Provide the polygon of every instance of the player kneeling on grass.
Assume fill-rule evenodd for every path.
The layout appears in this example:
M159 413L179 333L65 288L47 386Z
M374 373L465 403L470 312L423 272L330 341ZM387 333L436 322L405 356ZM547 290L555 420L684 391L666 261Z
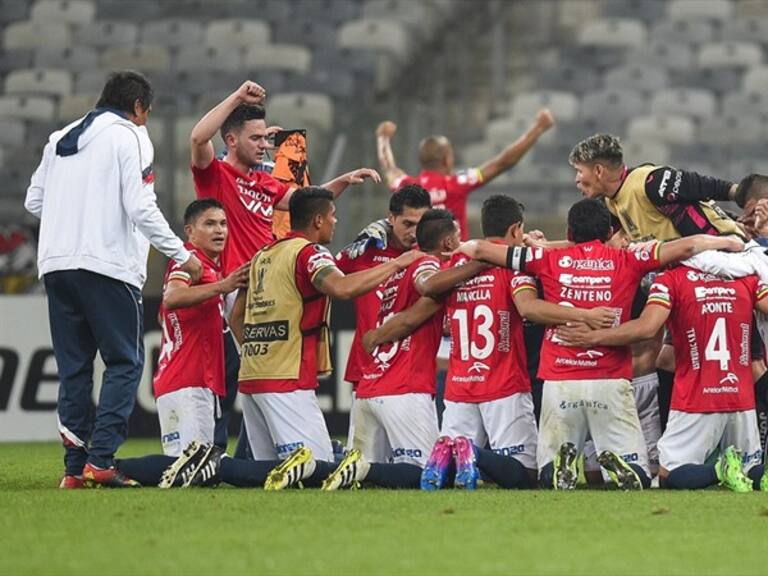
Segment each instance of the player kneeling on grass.
M763 313L768 312L768 289L755 275L734 279L716 276L685 266L679 266L658 276L651 288L646 307L639 318L612 329L591 331L588 327L578 325L562 328L559 334L565 341L579 346L624 345L655 335L666 323L671 333L677 360L669 421L658 444L660 456L660 485L667 488L696 489L719 484L737 492L748 492L759 487L768 491L768 479L761 464L762 451L755 410L754 385L750 352L753 308ZM714 464L707 463L719 451L719 457Z
M647 451L630 385L632 366L630 348L601 346L590 348L563 345L552 328L545 333L538 376L544 380L537 459L541 485L558 489L574 489L577 481L576 462L588 435L594 440L600 463L614 482L623 489L639 489L650 485ZM604 246L611 233L610 216L604 204L596 200L585 199L573 205L568 213L568 238L576 244L568 248L554 249L503 246L486 241L473 241L463 244L459 250L471 257L533 274L541 280L546 300L568 306L591 308L601 305L616 308L616 324L629 320L633 298L642 277L651 271L709 249L741 250L744 244L735 238L698 235L665 243L654 241L634 252Z
M476 488L479 470L505 489L531 487L536 478L536 429L522 333L522 317L549 324L578 319L592 323L597 327L611 324L615 313L606 307L589 310L562 307L537 299L534 279L499 267L479 266L464 254L455 254L444 270L421 275L414 284L422 297L413 306L389 319L383 326L365 336L368 347L399 338L404 342L413 329L438 313L443 317L443 300L451 328L451 353L446 385L446 411L444 415L442 435L435 444L421 478L422 490L440 489L450 482L451 471L455 468L454 486L470 489ZM483 232L489 241L505 245L521 245L523 240L522 206L510 197L498 195L487 198L482 207ZM462 278L459 271L474 271L471 277ZM492 450L481 449L488 442Z
M352 442L353 448L323 486L327 491L347 487L362 481L389 488L418 488L421 474L431 448L438 435L437 415L434 400L436 381L436 356L442 335L443 303L432 301L435 313L405 338L381 345L371 350L373 358L363 370L356 392L355 407L356 418ZM459 244L459 230L451 212L440 209L425 211L416 229L416 241L426 255L414 262L405 270L392 276L380 286L381 301L377 322L380 326L391 316L408 308L421 299L417 286L421 279L439 271L444 253L454 250ZM455 269L450 272L459 280L469 278L482 267L473 262L463 270Z

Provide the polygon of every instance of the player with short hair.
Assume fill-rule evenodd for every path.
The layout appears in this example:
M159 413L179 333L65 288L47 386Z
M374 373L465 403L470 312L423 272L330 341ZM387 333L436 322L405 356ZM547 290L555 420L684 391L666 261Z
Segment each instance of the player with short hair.
M569 156L569 162L576 172L576 185L586 198L603 198L610 212L619 220L632 241L660 240L664 241L697 234L731 234L744 237L742 230L713 202L735 200L738 186L734 183L667 166L645 164L630 169L624 162L621 140L613 135L601 133L585 139L575 145Z
M444 487L449 480L450 470L455 465L455 486L471 489L476 486L479 469L500 485L507 488L527 488L535 478L536 427L527 372L522 331L522 315L542 323L556 323L579 319L594 322L596 326L610 325L614 317L613 311L605 308L591 310L567 309L537 299L534 279L503 269L484 266L464 282L458 272L476 265L463 254L457 254L443 271L421 276L415 286L424 296L408 309L398 314L363 339L367 347L405 337L439 310L441 316L444 301L451 326L451 353L446 385L446 405L440 438L436 442L422 476L422 489L433 490ZM510 245L521 245L524 234L522 206L509 196L495 195L483 202L482 219L484 233L490 241ZM492 450L484 450L487 440Z
M588 434L593 438L601 465L617 485L624 489L639 489L650 485L647 453L629 382L632 374L631 357L628 347L599 347L587 349L561 345L553 329L548 329L543 346L539 375L544 381L537 460L541 485L562 489L574 489L577 480L576 461ZM708 249L740 250L743 246L740 240L730 237L699 235L662 244L655 240L633 252L604 246L611 233L610 214L604 204L597 200L585 199L574 204L568 212L568 239L576 244L570 248L554 249L503 246L484 241L471 241L462 245L460 251L474 258L535 275L542 283L545 299L562 305L589 308L599 305L616 308L616 325L629 319L632 301L638 284L646 273Z
M752 310L768 312L768 287L754 275L733 279L708 274L686 266L680 266L658 275L651 288L646 307L639 318L612 329L592 331L582 326L564 327L559 335L570 343L584 347L625 345L656 334L666 322L671 332L677 359L670 416L667 427L659 442L660 462L660 485L671 488L688 489L704 488L718 483L738 492L747 492L757 488L763 475L762 489L768 491L768 476L764 476L761 461L762 451L756 417L751 350ZM720 455L715 464L708 463L710 457L719 451Z
M154 385L161 431L161 441L165 455L178 457L193 440L204 445L213 443L215 413L218 408L218 399L226 394L224 379L224 350L221 335L223 328L223 296L237 289L247 287L248 266L242 266L224 278L221 273L219 258L225 247L228 235L227 219L222 205L214 199L195 200L185 208L184 221L187 240L186 248L203 263L203 276L196 282L175 262L171 261L167 268L159 317L163 334Z
M460 227L462 239L468 239L467 200L470 193L491 181L515 165L535 144L540 137L555 124L555 120L549 109L543 109L538 112L531 128L497 155L475 168L454 172L454 154L451 142L444 136L428 136L420 142L418 155L421 171L417 176L409 176L396 164L391 146L391 140L398 128L391 120L380 123L376 130L378 156L380 167L388 185L394 191L407 184L420 184L431 194L433 208L444 208L453 212Z
M289 459L275 474L288 476L290 471L315 459L333 461L332 448L326 425L315 396L319 374L327 374L331 371L328 316L331 298L350 299L373 289L392 274L407 268L421 253L414 251L406 252L392 260L361 272L345 275L339 270L332 255L322 245L332 240L336 222L333 192L320 187L306 187L295 191L290 202L291 233L287 237L269 244L257 253L250 264L250 281L247 291L239 291L232 315L232 330L241 344L240 391L243 396L243 412L252 454L256 460Z
M387 218L373 222L362 231L354 241L342 249L336 256L337 267L344 273L349 274L368 269L381 263L390 261L416 245L416 230L421 217L431 206L430 196L420 185L408 185L392 194L389 201L389 214ZM363 334L375 327L381 300L380 290L372 290L354 299L356 325L354 337L349 352L344 380L351 383L353 387L353 403L350 412L350 421L348 439L348 448L352 448L355 414L354 393L364 368L371 360L371 356L362 348L361 341Z
M436 356L441 339L443 314L439 311L406 338L376 347L372 352L372 359L363 370L356 392L353 448L322 487L327 490L335 490L363 481L386 487L417 488L430 450L438 434L437 416L434 400L436 380ZM430 209L422 215L416 230L416 239L425 256L415 261L405 270L392 276L379 286L381 301L377 322L380 326L390 317L408 308L421 298L416 286L426 276L438 271L445 254L455 249L460 242L458 228L451 212L440 209ZM474 263L462 270L451 271L457 279L468 278L477 271L478 265Z

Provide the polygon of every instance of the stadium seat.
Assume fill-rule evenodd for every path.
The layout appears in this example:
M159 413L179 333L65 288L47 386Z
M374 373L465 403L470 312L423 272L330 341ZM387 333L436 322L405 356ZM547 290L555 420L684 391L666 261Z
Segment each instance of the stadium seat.
M747 42L725 42L706 45L701 47L698 60L699 66L703 68L736 67L742 67L747 68L761 65L763 61L763 53L759 44Z
M393 19L400 22L415 32L431 36L437 21L427 2L414 2L410 0L366 0L363 5L362 12L362 18L371 20L386 19Z
M299 93L285 93L276 95L269 99L268 107L270 123L277 123L286 128L312 128L317 127L323 130L330 130L333 124L333 104L330 98L323 94Z
M562 91L569 90L582 94L594 90L601 85L599 74L595 71L588 68L575 66L563 65L548 69L546 68L540 69L537 75L537 80L541 89L548 90L558 90Z
M4 24L12 22L27 20L29 16L30 8L30 4L27 2L21 2L17 0L0 0L0 24Z
M49 121L54 119L55 106L53 98L41 96L31 96L33 97L8 95L6 96L0 96L0 118L12 118L28 120L44 120Z
M762 144L765 134L765 130L760 118L744 114L733 116L719 116L705 120L700 126L698 136L701 141L716 141L729 144L733 142Z
M477 142L464 146L460 151L460 155L461 165L468 167L478 167L488 160L502 151L505 144L486 140ZM523 159L530 158L527 154Z
M519 165L509 172L509 177L508 182L512 185L524 185L534 187L538 185L572 185L575 179L573 169L565 163L559 166L548 165L539 165L531 163Z
M30 20L40 21L61 22L72 24L86 23L93 21L96 11L95 3L89 0L37 0L32 7L30 16Z
M721 32L721 39L726 42L745 42L764 43L768 41L768 16L760 18L738 18L732 19L724 23Z
M163 10L163 4L169 4L178 9L178 6L170 2L142 2L138 4L134 2L127 2L124 0L98 0L96 20L111 20L126 21L139 23L148 22L160 18Z
M711 42L715 39L715 30L713 22L702 19L693 20L681 19L672 19L661 21L652 27L650 33L650 41L672 41L691 44L704 44Z
M72 77L70 73L62 70L48 69L30 69L10 72L5 79L5 93L21 95L47 95L62 96L72 92Z
M743 78L742 88L744 92L761 92L765 90L768 85L768 66L762 66L756 67L747 70Z
M664 2L654 1L620 0L608 0L603 2L601 11L604 18L628 18L639 19L647 23L654 22L666 16L666 6Z
M741 114L745 114L755 116L762 116L764 120L768 120L768 95L763 91L754 91L752 92L733 92L724 96L722 102L722 113L727 116L736 116Z
M303 19L296 21L285 21L280 23L276 23L273 29L273 38L276 43L293 42L297 42L310 48L323 45L336 36L337 26L321 19L316 21Z
M29 48L66 48L72 45L72 39L70 29L67 24L59 22L37 21L22 21L9 24L4 30L3 47L7 50Z
M301 74L307 73L310 69L312 54L306 47L296 44L275 44L257 45L246 48L243 58L243 66L246 70L255 71L267 69L292 71Z
M140 31L140 36L142 44L172 47L192 46L199 45L203 40L203 27L201 22L189 19L182 19L171 18L152 21L150 21L143 25Z
M740 85L741 79L741 71L733 67L699 68L695 67L688 71L679 71L671 76L674 87L681 87L686 88L692 86L709 89L719 94L731 91Z
M76 94L62 97L59 101L57 109L56 118L64 123L68 123L82 116L95 107L95 105L99 98L99 94Z
M525 133L532 125L533 115L528 115L524 116L514 116L498 118L491 122L486 127L486 140L490 143L496 143L504 145L510 144L521 135ZM541 136L537 143L540 146L547 146L557 143L557 123L554 127Z
M579 112L579 98L571 92L559 91L543 91L524 92L517 95L512 102L511 111L511 116L533 119L538 110L545 107L550 108L555 116L560 119L566 121L575 119Z
M103 88L110 71L105 69L89 70L76 74L73 94L99 94Z
M0 52L0 74L4 74L12 70L25 69L35 67L34 65L35 51L31 49L14 49L12 50L4 50Z
M647 41L647 31L643 21L623 18L614 19L599 19L589 22L578 31L578 43L584 45L620 48L621 47L640 47Z
M599 7L594 0L570 0L563 2L556 2L550 3L557 12L556 17L557 26L566 29L574 29L585 23L599 18ZM547 15L551 18L553 16ZM538 4L544 4L539 2Z
M107 49L102 56L101 65L106 68L111 69L137 69L146 72L156 71L157 72L164 72L169 70L171 60L169 52L165 47L140 44L133 47L116 47Z
M223 50L230 50L250 46L254 44L264 44L269 43L271 39L269 26L265 21L258 19L249 19L234 18L230 19L213 20L209 23L205 31L205 44Z
M668 74L666 70L658 68L650 68L643 66L636 66L631 65L615 68L607 72L604 77L604 85L607 90L635 90L650 93L666 88L669 84Z
M684 43L660 41L657 40L629 52L626 57L626 65L633 66L642 66L648 68L662 68L670 70L688 70L695 66L695 54L691 46Z
M355 79L353 73L342 67L334 69L315 67L307 74L298 76L294 75L287 78L283 88L272 88L273 94L282 91L317 92L326 93L337 98L352 98L355 94Z
M301 12L304 18L316 21L321 19L336 24L360 18L362 10L362 3L357 0L300 0L297 10ZM438 7L433 6L433 10L436 16L440 16L440 11Z
M599 119L609 123L621 122L632 116L646 114L649 110L649 100L636 91L630 90L601 90L585 94L582 100L581 111L581 116L585 118Z
M648 139L646 140L632 140L623 144L624 162L628 166L636 166L645 163L651 163L659 165L663 165L669 163L670 157L670 147L665 142Z
M114 20L104 20L95 22L85 25L76 27L75 31L75 35L79 44L101 48L121 46L133 46L137 43L138 35L138 28L136 24L130 22Z
M7 146L21 146L25 141L25 136L26 134L24 121L20 119L8 118L2 118L0 121L0 145Z
M768 4L766 4L765 0L739 0L736 4L736 13L738 17L745 17L749 18L754 17L768 17Z
M674 114L694 116L698 121L716 114L717 100L714 94L707 90L692 88L688 89L682 88L664 90L654 93L651 99L650 108L651 114L662 115Z
M91 47L79 45L63 49L54 49L46 48L37 50L35 57L35 68L55 68L67 70L71 72L80 72L97 68L99 64L99 54L97 50Z
M242 70L242 58L239 50L235 49L223 49L210 46L199 45L195 46L189 46L180 48L176 58L176 70L193 72L198 70L203 71L215 70L234 71Z
M410 41L405 27L399 21L379 19L375 20L359 19L344 24L339 28L337 40L338 46L342 48L375 50L385 52L393 56L400 61L404 61L410 49Z
M628 122L627 134L629 141L659 141L670 144L687 144L693 142L696 137L696 129L695 122L687 116L663 115L648 115L633 118Z
M734 7L734 3L730 0L671 0L668 5L667 10L669 18L682 20L689 19L709 19L723 22L729 19L733 15Z
M177 154L181 158L185 158L189 163L190 151L190 138L191 132L194 127L199 121L201 117L195 116L189 116L187 117L178 117L175 122L173 135L174 139L174 144ZM214 139L214 143L217 153L223 145L218 135ZM166 142L168 141L167 135L164 135Z

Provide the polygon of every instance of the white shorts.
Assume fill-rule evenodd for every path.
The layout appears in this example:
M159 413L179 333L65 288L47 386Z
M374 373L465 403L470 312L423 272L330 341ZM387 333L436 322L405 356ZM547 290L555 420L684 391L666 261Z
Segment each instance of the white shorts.
M553 460L562 443L570 442L575 445L579 453L583 451L586 439L591 436L598 453L606 450L616 453L627 462L637 464L650 476L646 446L638 416L632 389L629 381L625 379L545 381L543 385L539 443L537 459L539 469Z
M267 460L284 459L296 449L303 446L310 448L316 460L334 462L332 446L325 420L318 404L314 390L297 390L292 392L278 393L241 394L243 417L249 442L254 460Z
M634 378L631 383L643 435L646 445L649 461L649 466L652 476L657 476L659 465L658 441L661 436L661 426L658 401L658 376L655 372L650 374ZM594 444L591 439L586 442L584 449L584 471L598 471L602 469L597 460L597 454L594 448Z
M408 394L367 398L356 398L354 404L355 416L353 446L361 451L370 462L385 463L408 463L422 467L426 464L438 435L437 415L434 400L430 394L413 393Z
M203 387L189 387L165 394L157 398L156 403L161 432L161 442L164 454L168 456L179 457L188 444L193 441L204 444L213 444L217 400L215 395L210 389Z
M355 431L355 422L358 417L356 413L359 409L356 400L356 395L353 389L351 400L351 403L349 415L349 421L348 434L346 446L346 450L350 450L354 447L353 444L354 437Z
M756 412L752 410L726 413L687 413L671 409L666 429L659 442L660 466L669 471L673 470L685 464L703 464L716 453L732 445L742 452L743 464L745 471L762 462L762 450L756 416Z
M529 469L536 470L537 430L531 393L519 393L492 401L476 403L446 401L442 424L441 434L452 437L459 436L467 436L476 446L483 447L488 443L493 451L508 456L513 456Z

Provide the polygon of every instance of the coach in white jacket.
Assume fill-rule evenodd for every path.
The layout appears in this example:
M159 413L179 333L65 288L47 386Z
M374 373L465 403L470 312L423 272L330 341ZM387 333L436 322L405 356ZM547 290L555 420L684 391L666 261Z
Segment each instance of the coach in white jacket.
M110 74L95 109L84 117L53 133L44 149L42 161L32 177L25 201L26 209L41 220L37 264L48 294L51 334L60 377L58 406L59 428L65 447L65 475L60 485L68 489L85 485L130 486L136 483L114 470L114 453L124 441L144 363L142 292L150 243L162 253L180 263L196 280L202 269L199 261L185 249L182 241L173 232L157 206L154 192L152 164L154 151L145 127L151 106L152 90L148 81L139 73L128 71ZM93 362L98 349L106 367L95 417L91 414Z

